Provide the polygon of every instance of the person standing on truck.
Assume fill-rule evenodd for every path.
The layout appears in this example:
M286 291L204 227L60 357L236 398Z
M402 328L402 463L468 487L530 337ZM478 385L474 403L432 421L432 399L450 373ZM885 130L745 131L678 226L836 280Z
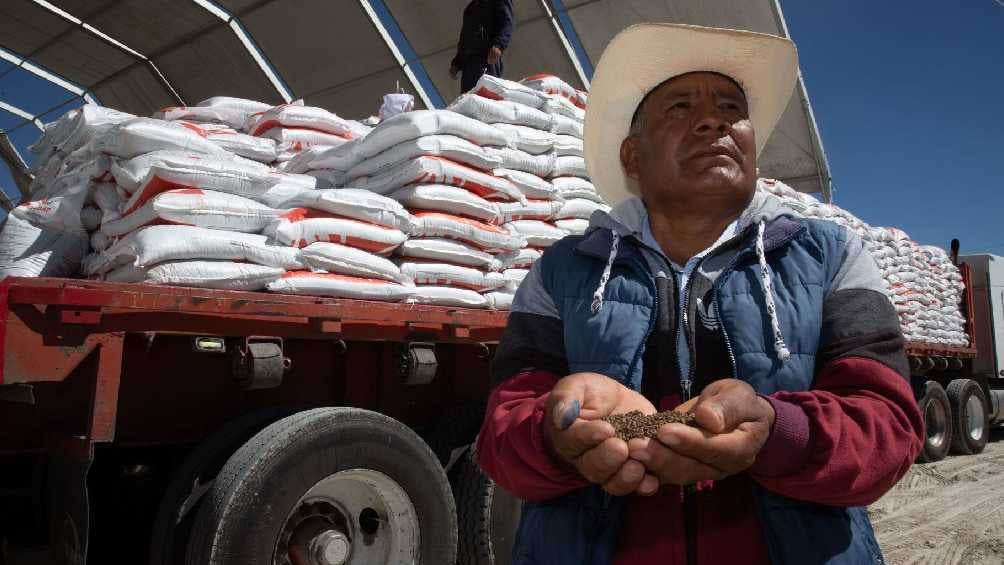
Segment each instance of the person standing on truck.
M451 60L450 75L455 81L460 75L461 81L461 92L465 93L472 89L483 74L502 77L503 69L502 54L508 47L514 26L513 7L513 0L471 0L464 11L462 27L455 57Z
M881 563L881 553L864 507L879 498L905 474L921 448L923 423L909 383L903 336L875 263L856 234L834 223L796 217L774 197L756 189L756 157L788 103L797 77L797 49L788 39L748 32L666 24L644 24L628 28L611 41L596 69L585 122L585 160L598 190L617 205L610 214L596 213L585 236L567 237L546 251L518 290L492 369L496 382L476 448L479 465L500 486L525 501L513 551L513 564L571 565ZM696 427L666 423L653 438L618 439L604 416L636 410L647 414L676 407L696 416Z

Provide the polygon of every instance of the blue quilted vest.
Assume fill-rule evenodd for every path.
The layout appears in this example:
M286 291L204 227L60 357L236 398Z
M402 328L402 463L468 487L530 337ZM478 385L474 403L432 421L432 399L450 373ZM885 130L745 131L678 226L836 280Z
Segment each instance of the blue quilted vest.
M774 353L752 235L742 246L733 263L716 279L713 290L719 315L735 363L736 375L764 395L780 390L801 391L812 388L824 300L844 254L846 239L843 229L833 223L780 217L767 224L764 240L781 328L792 356L782 363ZM601 228L581 237L569 237L557 243L541 266L541 274L563 321L566 355L570 372L592 371L604 374L640 391L643 350L657 313L655 280L633 237L623 238L605 291L603 308L595 315L590 307L611 248L612 232ZM755 500L772 563L790 565L823 564L882 564L883 559L865 509L835 507L793 500L755 486ZM606 565L612 561L626 499L610 496L593 486L544 503L525 503L513 553L513 565Z

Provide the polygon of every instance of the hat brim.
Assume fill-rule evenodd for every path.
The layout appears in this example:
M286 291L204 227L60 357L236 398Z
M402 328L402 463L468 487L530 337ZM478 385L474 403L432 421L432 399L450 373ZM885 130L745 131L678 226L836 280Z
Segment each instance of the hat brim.
M621 32L611 40L597 64L589 94L584 131L584 148L587 170L599 193L612 205L639 193L636 183L625 174L620 161L621 143L629 134L632 117L639 104L650 91L668 79L692 72L714 72L733 78L744 90L756 136L757 154L761 151L787 105L796 82L798 71L797 51L789 39L761 33L675 24L636 24Z

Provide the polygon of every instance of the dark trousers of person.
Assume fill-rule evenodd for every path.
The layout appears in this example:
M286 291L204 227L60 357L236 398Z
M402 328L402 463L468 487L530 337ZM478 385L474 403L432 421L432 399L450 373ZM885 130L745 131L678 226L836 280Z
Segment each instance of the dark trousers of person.
M461 83L462 93L465 93L473 89L482 75L487 74L497 77L502 77L503 69L503 63L501 58L498 63L493 65L487 65L482 62L469 62L464 64L461 69Z

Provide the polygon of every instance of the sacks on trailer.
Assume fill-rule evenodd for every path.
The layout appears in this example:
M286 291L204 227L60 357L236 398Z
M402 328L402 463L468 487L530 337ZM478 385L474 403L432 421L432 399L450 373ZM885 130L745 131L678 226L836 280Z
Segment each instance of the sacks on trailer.
M503 267L503 263L493 255L476 247L457 241L444 238L430 237L426 238L412 238L404 242L395 252L400 258L415 259L444 262L491 271L500 271Z
M102 221L109 221L121 216L121 209L123 205L127 200L126 195L115 183L92 183L89 195L90 201L94 203L102 213Z
M274 106L271 104L258 101L240 98L223 96L216 96L204 100L198 103L196 107L205 108L234 113L234 123L230 125L236 129L244 130L248 118L254 114L267 111ZM243 116L238 123L237 114L239 112ZM302 101L296 101L291 104L302 104Z
M452 307L483 308L488 307L488 299L480 293L466 289L453 287L435 286L416 286L413 293L407 298L406 302L414 304L429 305Z
M303 208L297 208L285 212L274 222L266 228L266 233L282 244L301 248L318 241L337 243L382 255L388 254L406 240L408 236L400 230L360 221L331 215L326 213Z
M516 292L519 286L529 273L529 269L513 268L502 270L502 275L506 283L505 288L512 292Z
M412 184L442 184L458 186L485 198L505 200L517 200L521 201L525 198L518 187L506 178L494 175L451 161L437 157L422 156L398 164L375 176L362 178L353 181L353 187L366 189L381 194L389 194L399 189Z
M215 130L207 132L207 139L219 147L233 154L262 163L270 163L276 160L278 153L277 143L272 139L261 137L256 137L234 131Z
M485 74L479 80L472 92L480 96L495 100L504 100L524 105L550 113L560 114L580 121L584 120L584 110L571 103L568 99L536 90L520 83Z
M564 202L555 200L544 200L530 199L525 204L516 202L507 202L499 203L498 207L502 215L504 222L510 222L516 220L537 220L546 221L551 219L564 207Z
M115 125L94 141L94 150L121 158L128 159L150 152L169 150L205 154L225 158L229 153L207 139L205 131L190 122L169 122L147 118L132 118Z
M558 156L573 156L584 157L584 144L581 138L569 135L555 135L553 145L553 151Z
M294 152L298 153L307 148L315 146L332 147L337 147L349 142L353 138L345 134L337 134L304 128L280 127L273 127L259 134L261 138L273 140L279 147L280 151Z
M496 123L491 126L504 133L509 140L508 144L495 143L490 145L502 147L509 146L532 155L536 155L553 152L556 135L548 131L544 131L521 125L502 123Z
M154 113L152 118L168 121L189 121L224 124L235 130L242 129L248 115L247 111L239 108L220 106L212 107L190 106L180 106L178 107L166 107Z
M109 248L113 240L103 233L99 231L95 231L90 234L89 240L91 249L97 253L105 250Z
M329 242L315 242L303 248L301 252L304 263L314 272L325 272L367 278L374 278L392 281L407 285L413 284L412 278L406 274L393 262L383 257L356 248Z
M532 247L544 248L549 246L568 235L568 233L548 223L537 220L515 220L505 224L505 227L514 233L519 235L526 240L528 245Z
M526 242L524 238L519 235L501 227L488 224L473 219L436 212L418 212L414 214L418 220L417 226L412 235L418 237L443 237L469 243L487 252L499 252L519 249L525 246Z
M391 301L401 301L415 293L416 287L379 279L355 277L330 273L316 273L308 271L290 271L268 285L268 291L285 294L324 296L338 298Z
M503 269L511 269L515 268L524 269L529 269L533 263L540 259L542 253L540 249L529 247L502 254L498 256L498 260L502 263Z
M498 272L485 272L475 268L447 263L421 260L398 260L397 262L402 274L413 280L416 285L446 286L463 288L479 292L484 292L497 289L505 285L506 281Z
M91 255L83 271L88 276L100 275L114 269L127 265L146 267L170 261L210 260L223 260L254 263L286 270L295 270L307 268L299 250L288 246L270 244L267 236L179 225L160 225L141 228L120 239L103 251Z
M351 148L357 163L366 158L372 157L394 146L406 141L430 135L453 135L465 139L478 146L508 146L509 138L502 130L449 110L420 110L397 115L381 123L355 145Z
M554 169L556 157L553 153L543 153L534 155L518 149L506 147L497 148L485 147L485 152L500 163L494 167L521 171L541 177L548 177Z
M437 156L481 170L489 170L500 166L499 159L490 155L487 150L464 139L453 135L430 135L415 139L405 141L361 162L347 171L347 178L352 179L374 175L387 170L403 162L422 156Z
M474 218L493 225L501 225L503 216L500 212L500 204L487 200L463 188L448 185L436 184L421 184L404 187L392 193L390 197L412 210L417 211L433 211Z
M162 192L145 202L141 207L133 209L120 218L102 223L100 230L109 236L120 236L152 223L166 223L197 226L206 228L251 233L260 232L284 212L237 195L200 189L176 189Z
M97 207L91 206L84 206L81 211L81 224L85 231L90 232L98 228L102 222L102 212Z
M286 272L282 269L249 263L225 261L181 261L163 263L144 268L127 265L108 273L104 279L110 282L140 282L151 284L205 288L240 291L255 291L262 290Z
M569 156L560 156L555 158L553 168L550 174L551 177L574 177L589 178L585 163L584 158L579 156L567 155Z
M343 188L341 189L322 189L301 192L283 203L283 208L307 208L399 230L407 234L413 230L416 222L412 215L396 200L367 190Z
M7 277L67 277L76 274L80 264L88 249L88 239L86 233L81 230L64 230L58 223L48 224L44 222L32 221L33 216L37 221L38 212L24 213L22 204L10 212L0 228L0 280ZM51 211L62 205L53 197L48 204ZM77 222L79 225L79 209Z

